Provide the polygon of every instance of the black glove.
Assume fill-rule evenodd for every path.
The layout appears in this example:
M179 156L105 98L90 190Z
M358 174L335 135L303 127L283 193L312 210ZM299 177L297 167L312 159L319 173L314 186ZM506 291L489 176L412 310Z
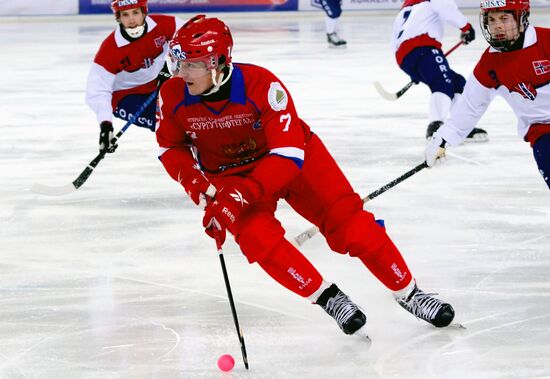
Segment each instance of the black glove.
M473 41L475 38L475 31L471 24L467 23L461 30L460 38L464 45L466 45Z
M113 132L114 130L111 121L104 121L100 123L99 149L100 153L113 153L118 146L114 140L113 142L113 136L114 138Z
M160 90L160 88L164 83L165 82L172 77L172 76L166 62L165 62L163 67L161 71L159 73L157 77L157 86Z

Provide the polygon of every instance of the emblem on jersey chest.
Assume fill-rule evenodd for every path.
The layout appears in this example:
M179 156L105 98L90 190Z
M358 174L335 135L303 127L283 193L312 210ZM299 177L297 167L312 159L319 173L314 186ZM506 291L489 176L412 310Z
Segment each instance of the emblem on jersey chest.
M288 95L279 82L272 82L269 89L268 94L268 100L270 105L273 110L278 111L285 110L288 103Z
M166 41L166 40L165 36L160 36L156 38L155 37L154 42L156 47L158 48L162 48L164 45Z
M538 75L543 75L549 72L550 72L550 61L548 60L540 60L538 61L534 61L532 62L534 70L537 76Z
M256 140L252 138L247 139L240 142L241 143L222 145L221 148L225 156L234 159L242 159L247 158L253 155L257 150L257 144Z

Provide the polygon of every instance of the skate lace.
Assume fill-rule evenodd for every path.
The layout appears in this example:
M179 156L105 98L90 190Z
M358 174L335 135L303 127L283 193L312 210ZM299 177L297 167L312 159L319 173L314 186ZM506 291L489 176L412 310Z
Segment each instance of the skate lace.
M438 312L443 306L443 302L436 298L432 297L438 294L434 293L425 293L421 290L417 290L417 292L413 294L409 300L404 301L406 306L410 311L415 316L428 321L434 320Z
M325 309L336 321L341 328L345 322L359 309L354 303L349 300L348 296L340 292L333 297L328 300Z

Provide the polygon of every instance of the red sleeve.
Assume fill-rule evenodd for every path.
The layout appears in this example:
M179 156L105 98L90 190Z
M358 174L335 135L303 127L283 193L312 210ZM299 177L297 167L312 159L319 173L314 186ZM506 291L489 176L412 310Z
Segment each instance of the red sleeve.
M267 70L258 67L260 77L262 78L261 85L258 89L254 89L254 96L260 109L260 120L266 136L270 154L259 163L249 176L249 182L255 182L261 187L261 194L272 194L282 189L300 173L304 158L305 136L304 124L298 116L292 99L286 87L277 77ZM253 183L249 185L254 187Z
M491 74L490 64L491 58L491 54L497 54L495 53L489 53L489 48L487 48L478 62L473 71L473 73L477 80L484 86L488 88L498 88L499 84L494 73L492 78Z
M181 89L181 78L171 78L160 89L158 101L156 137L160 148L160 153L159 158L170 176L175 180L181 183L187 180L190 175L194 175L198 169L198 164L191 151L191 144L186 134L176 123L173 116L173 112L179 99L178 95L182 91L177 91L178 85Z
M117 53L117 49L114 40L114 32L112 32L102 43L94 58L94 62L103 67L109 72L116 75L119 71L116 62L118 54Z

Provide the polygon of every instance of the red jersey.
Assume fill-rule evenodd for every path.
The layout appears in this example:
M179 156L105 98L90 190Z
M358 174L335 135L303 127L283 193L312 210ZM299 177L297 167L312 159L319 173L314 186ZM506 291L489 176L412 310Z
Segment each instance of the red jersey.
M146 33L136 40L130 41L124 38L119 27L106 38L101 45L95 57L89 74L86 93L86 101L95 113L99 122L111 119L112 112L119 100L130 93L145 94L155 91L157 86L156 79L164 64L169 41L177 30L183 25L183 21L173 16L161 15L150 15L145 18L146 28Z
M488 107L493 98L497 95L502 96L516 114L518 121L518 135L532 143L541 135L550 132L550 29L529 26L525 33L523 48L507 52L501 52L489 47L483 54L467 82L462 96L452 108L450 117L445 123L441 129L440 135L453 146L462 142L477 123Z
M157 117L157 138L160 148L160 158L165 166L180 168L168 173L175 179L192 164L198 162L207 176L218 175L245 174L254 169L263 158L273 155L289 159L299 167L303 165L305 144L309 139L311 133L307 124L298 117L294 104L286 88L278 78L265 68L246 64L235 64L231 78L229 99L217 102L208 102L206 97L190 95L183 79L178 77L168 80L161 89L159 96L159 111ZM173 148L179 150L179 154L167 154L171 162L166 162L162 155ZM193 150L196 160L190 159L191 155L189 148Z

